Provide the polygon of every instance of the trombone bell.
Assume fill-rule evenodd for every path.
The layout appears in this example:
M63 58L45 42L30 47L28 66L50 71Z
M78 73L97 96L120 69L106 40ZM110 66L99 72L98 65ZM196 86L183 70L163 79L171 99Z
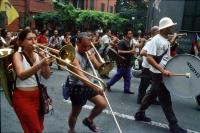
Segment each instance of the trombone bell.
M8 56L12 54L13 52L14 54L14 50L10 48L4 48L0 49L0 58L3 58Z
M66 61L68 63L70 63L74 60L75 56L75 48L73 46L69 45L66 45L64 46L60 49L59 54L61 58L62 59Z
M113 63L109 62L104 63L99 69L98 72L100 75L101 76L107 75L113 68L114 67Z

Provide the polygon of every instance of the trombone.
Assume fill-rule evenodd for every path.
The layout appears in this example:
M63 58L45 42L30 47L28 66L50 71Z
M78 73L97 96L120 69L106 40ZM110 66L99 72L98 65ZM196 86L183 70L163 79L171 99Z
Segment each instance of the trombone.
M97 56L97 57L102 64L98 70L99 75L101 76L108 75L108 73L112 70L114 66L113 63L109 62L105 62L104 60L99 53L91 41L91 45L95 52Z
M111 106L109 101L107 97L105 92L103 90L103 94L106 100L106 102L107 102L110 109L110 110L115 122L120 133L122 133L121 129L117 120ZM91 61L87 52L86 53L87 58L89 61L90 65L92 68L94 74L97 78L97 74ZM102 84L98 81L99 84L101 88L103 88ZM92 45L93 45L93 44L92 43Z
M110 109L112 115L114 119L120 133L122 133L121 129L115 116L110 104L106 95L104 91L102 90L105 90L106 86L103 80L99 78L98 77L93 65L89 57L87 52L86 51L86 55L92 68L94 75L91 74L71 64L70 63L74 60L75 56L75 50L73 46L69 45L67 45L63 47L59 50L54 50L56 49L49 48L40 44L35 44L34 47L46 53L50 56L57 59L62 62L62 63L66 65L67 66L65 66L58 64L60 66L67 71L77 77L82 81L86 81L87 82L91 85L92 85L94 90L98 92L99 91L103 92L103 94L107 102ZM81 71L82 72L98 80L99 86L95 84L89 80L86 79L80 76L67 68L67 67L71 67ZM61 58L58 57L50 53L49 53L43 49L43 48L47 49L56 54L60 53L59 54ZM101 88L101 90L95 89L94 88L96 87Z
M100 82L104 85L104 89L106 88L106 86L103 80L83 70L71 64L70 63L74 60L75 56L75 50L73 46L69 45L64 46L59 50L58 50L44 46L41 44L34 44L36 45L32 46L38 50L42 51L52 57L58 60L61 64L57 64L61 67L78 78L82 81L84 81L88 83L93 87L91 88L98 92L102 92L103 88L101 88L102 90L96 89L94 88L100 88L99 86L95 84L89 80L86 79L82 77L76 73L70 70L66 67L74 68L92 77ZM48 50L53 53L53 54L50 53L46 50ZM57 55L59 55L61 57L56 56ZM36 52L38 53L37 50ZM56 54L55 56L54 53L55 55Z

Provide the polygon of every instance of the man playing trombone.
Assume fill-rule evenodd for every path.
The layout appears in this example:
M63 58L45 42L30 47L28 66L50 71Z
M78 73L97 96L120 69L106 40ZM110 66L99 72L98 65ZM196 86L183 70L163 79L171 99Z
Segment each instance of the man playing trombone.
M72 109L68 120L69 128L69 133L74 133L75 131L75 126L77 119L77 118L81 111L82 107L86 104L87 100L88 100L95 104L95 106L91 112L88 117L87 117L83 120L83 124L87 126L88 128L94 132L98 132L99 129L94 125L93 119L101 113L103 109L107 108L107 103L103 95L103 88L100 87L94 84L91 77L86 75L83 71L78 70L77 68L81 69L89 73L92 73L92 68L89 62L90 60L96 69L98 69L102 64L103 63L99 63L97 59L95 58L95 54L90 53L88 59L86 55L91 47L90 45L91 45L90 39L87 35L87 33L80 33L80 34L77 39L77 43L75 53L75 58L72 62L71 64L75 66L73 68L71 65L67 67L69 68L69 69L80 76L82 78L76 78L78 77L72 74L69 75L66 82L68 86L69 90L69 94L72 104Z

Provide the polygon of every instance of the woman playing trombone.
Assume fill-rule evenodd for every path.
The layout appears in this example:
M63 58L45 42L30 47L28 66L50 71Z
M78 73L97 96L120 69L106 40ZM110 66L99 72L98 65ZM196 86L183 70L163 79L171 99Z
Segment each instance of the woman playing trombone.
M23 47L22 48L22 53L18 52L14 53L12 62L13 64L14 69L16 73L16 83L15 88L13 94L13 100L12 98L13 107L20 121L22 127L25 133L42 133L44 116L40 113L41 108L40 107L40 95L37 82L36 79L35 74L41 74L45 79L49 78L50 74L50 71L49 64L52 60L48 57L42 58L39 57L37 53L34 53L34 49L33 46L36 42L36 35L31 32L33 31L29 30L24 30L19 34L18 39L19 46ZM32 67L29 62L33 63Z

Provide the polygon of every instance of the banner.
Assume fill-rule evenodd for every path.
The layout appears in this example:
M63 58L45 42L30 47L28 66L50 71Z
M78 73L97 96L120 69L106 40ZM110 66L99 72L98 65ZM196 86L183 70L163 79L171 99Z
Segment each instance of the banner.
M5 11L7 16L8 24L9 25L16 19L20 16L19 15L16 9L12 6L8 0L1 0L0 7L0 11Z

